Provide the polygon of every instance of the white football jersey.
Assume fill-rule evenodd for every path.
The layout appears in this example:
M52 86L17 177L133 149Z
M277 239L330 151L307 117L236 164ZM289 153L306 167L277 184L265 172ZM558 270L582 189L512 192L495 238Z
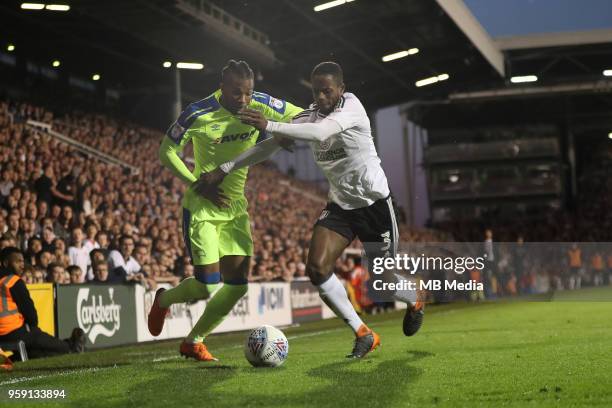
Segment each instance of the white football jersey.
M315 104L295 117L291 123L317 123L327 119L333 120L339 124L342 131L320 142L309 142L316 162L330 183L329 200L348 210L366 207L378 200L389 196L390 192L386 176L381 166L381 162L376 150L371 132L370 121L362 104L354 94L345 92L333 112L326 116L319 112Z

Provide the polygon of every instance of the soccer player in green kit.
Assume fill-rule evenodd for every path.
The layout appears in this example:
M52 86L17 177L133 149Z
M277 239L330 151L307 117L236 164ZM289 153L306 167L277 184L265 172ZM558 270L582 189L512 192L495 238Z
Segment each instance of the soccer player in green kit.
M223 320L237 302L247 291L247 279L253 247L244 188L248 170L244 168L231 174L218 187L210 187L205 175L255 145L259 132L254 127L245 124L236 116L243 108L257 109L271 121L288 122L303 109L283 101L253 90L254 85L253 72L246 62L230 60L222 72L222 78L219 90L203 100L190 104L168 131L161 144L159 154L162 163L189 186L183 199L183 230L185 243L195 269L194 277L183 280L177 287L168 290L158 289L148 319L149 330L154 337L161 333L165 318L171 304L210 298L203 314L180 346L180 354L201 361L211 361L216 360L207 349L203 341ZM178 154L191 139L193 144L195 160L195 168L192 174ZM219 197L214 203L202 197L212 188L219 189ZM222 275L224 284L218 288Z

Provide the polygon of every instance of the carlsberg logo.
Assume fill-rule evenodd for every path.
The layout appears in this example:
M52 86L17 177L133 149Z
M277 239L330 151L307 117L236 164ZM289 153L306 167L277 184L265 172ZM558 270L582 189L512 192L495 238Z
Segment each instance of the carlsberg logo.
M111 337L120 329L120 317L121 305L115 304L113 299L114 289L108 287L108 296L110 302L104 300L101 294L89 297L90 288L84 288L79 290L77 297L77 319L79 327L84 330L93 345L98 335L103 335L107 337Z

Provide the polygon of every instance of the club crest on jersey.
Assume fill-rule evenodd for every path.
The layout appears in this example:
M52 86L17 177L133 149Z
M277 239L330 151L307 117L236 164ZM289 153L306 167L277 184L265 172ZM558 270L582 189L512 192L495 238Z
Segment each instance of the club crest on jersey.
M220 129L220 125L218 124L214 124L211 126L211 130L214 131L216 131Z
M282 109L283 107L283 101L273 97L270 97L270 106L278 110Z
M167 133L167 134L171 140L172 139L174 142L179 143L182 138L182 137L185 132L185 128L176 122L170 127L170 128Z
M324 151L329 150L329 149L331 146L331 138L329 138L319 142L319 150L323 150Z

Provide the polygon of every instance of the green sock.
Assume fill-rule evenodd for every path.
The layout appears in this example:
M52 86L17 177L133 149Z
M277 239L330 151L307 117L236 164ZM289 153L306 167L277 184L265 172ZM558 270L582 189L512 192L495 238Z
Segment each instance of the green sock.
M166 290L160 295L159 302L161 307L166 308L173 304L204 299L207 299L216 289L219 286L218 283L212 284L205 284L192 277L184 279L177 287Z
M246 294L248 286L247 284L238 285L224 284L214 295L208 302L204 312L192 330L186 338L187 341L196 342L200 342L220 324L240 298Z

